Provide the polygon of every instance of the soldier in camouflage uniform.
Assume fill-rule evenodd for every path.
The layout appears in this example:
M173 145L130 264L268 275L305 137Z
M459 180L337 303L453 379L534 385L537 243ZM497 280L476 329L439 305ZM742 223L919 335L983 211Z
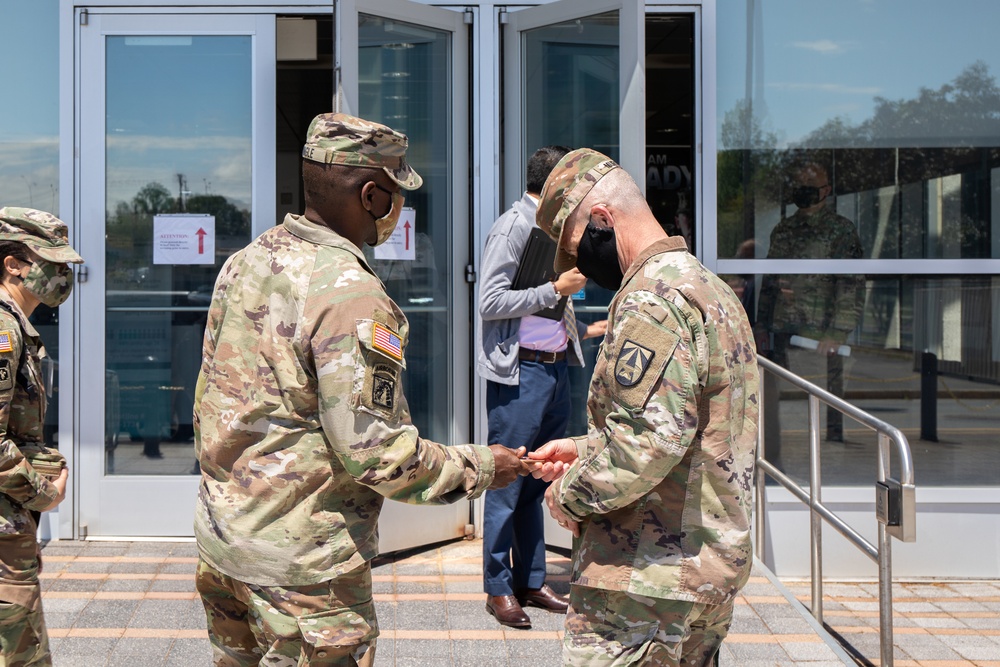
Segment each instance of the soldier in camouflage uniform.
M11 667L52 665L39 588L40 552L36 538L38 513L53 509L64 499L68 474L62 454L44 445L43 430L46 407L41 360L47 356L38 333L27 318L41 302L55 308L68 298L73 286L73 274L68 264L84 261L68 243L67 225L51 214L33 209L8 207L0 209L0 384L0 665Z
M548 177L538 209L537 224L559 243L555 269L561 272L574 265L604 287L618 290L610 305L608 333L599 351L588 399L588 435L552 441L528 456L539 461L533 475L555 480L545 498L555 519L574 533L570 601L563 652L566 665L710 665L730 625L735 596L749 577L752 555L750 527L755 446L758 423L758 372L752 332L740 302L731 289L687 252L684 239L664 233L634 182L613 160L589 148L568 153Z
M822 385L825 377L826 388L838 397L844 394L845 357L838 352L858 323L863 300L864 276L835 274L766 275L762 282L756 327L758 348L761 354L813 382ZM857 259L863 257L863 249L855 224L830 208L828 199L832 192L827 170L817 163L807 162L796 166L793 175L792 201L798 206L796 212L778 223L771 234L767 257L773 259ZM777 400L768 403L774 410L765 416L766 432L765 450L767 459L780 464L780 426ZM843 415L834 408L827 408L827 439L843 441ZM769 376L765 390L768 395L777 395L779 387ZM792 345L792 336L798 336L815 349Z
M387 127L343 114L323 114L313 119L303 152L305 215L290 215L230 258L219 273L209 313L195 403L195 442L202 475L194 527L201 555L196 584L205 605L216 666L271 665L371 665L378 631L372 597L370 561L378 552L377 522L384 498L427 505L469 499L510 482L525 470L517 452L501 446L446 446L418 437L401 390L408 333L407 319L366 262L361 247L386 241L396 224L404 199L399 189L415 190L423 180L405 161L407 138Z

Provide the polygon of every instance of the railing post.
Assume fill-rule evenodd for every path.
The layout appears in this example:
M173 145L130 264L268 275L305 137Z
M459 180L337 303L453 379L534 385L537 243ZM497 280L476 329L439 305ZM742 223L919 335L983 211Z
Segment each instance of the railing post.
M810 481L811 572L812 578L812 614L819 623L823 624L822 593L822 521L816 509L821 503L821 470L820 447L820 402L817 396L810 394L808 401L809 419Z
M937 386L938 382L937 357L933 352L923 352L921 359L921 395L920 410L921 440L933 442L938 442L937 429Z
M891 547L887 525L878 520L878 552L879 598L880 656L880 664L884 667L893 667L894 649L892 606L892 580ZM880 432L878 438L877 463L878 467L877 480L883 484L890 475L889 456L889 439L886 434Z
M892 609L891 545L886 526L879 522L878 529L878 552L879 588L880 592L879 599L880 653L881 658L880 665L887 667L893 667L894 649Z
M756 540L756 552L757 558L764 562L765 558L765 541L766 519L765 496L766 472L758 465L755 472L756 510L755 522ZM763 377L766 371L761 373L761 381L759 387L759 392L760 401L758 405L759 414L758 419L757 448L757 461L764 460L765 456L765 403L771 398L764 389Z

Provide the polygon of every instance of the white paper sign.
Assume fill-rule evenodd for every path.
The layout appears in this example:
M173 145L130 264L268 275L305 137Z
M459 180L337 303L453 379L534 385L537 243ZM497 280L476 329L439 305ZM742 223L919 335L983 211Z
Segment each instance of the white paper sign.
M403 208L399 221L392 235L382 244L374 248L374 259L415 261L416 238L415 229L415 208Z
M211 265L215 263L215 216L199 214L164 214L154 216L154 247L153 264L190 265Z

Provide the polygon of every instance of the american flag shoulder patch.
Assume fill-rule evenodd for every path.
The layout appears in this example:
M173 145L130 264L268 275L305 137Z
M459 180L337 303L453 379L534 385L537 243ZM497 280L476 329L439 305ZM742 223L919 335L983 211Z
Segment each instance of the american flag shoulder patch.
M13 351L12 332L8 330L0 331L0 352L9 352Z
M380 323L373 323L372 347L391 358L401 362L403 357L402 350L402 344L399 335Z

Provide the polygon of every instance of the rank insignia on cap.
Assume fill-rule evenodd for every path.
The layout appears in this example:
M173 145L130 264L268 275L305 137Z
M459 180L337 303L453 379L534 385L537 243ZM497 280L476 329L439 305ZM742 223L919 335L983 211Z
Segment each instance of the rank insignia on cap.
M12 337L12 332L8 330L3 330L5 331L0 331L0 352L10 352L13 350Z
M375 322L373 326L372 343L372 347L376 349L391 358L401 362L403 357L400 337L394 332L387 327Z
M655 353L651 350L627 338L619 351L615 368L615 377L618 383L625 387L630 387L635 385L640 381L653 358Z

